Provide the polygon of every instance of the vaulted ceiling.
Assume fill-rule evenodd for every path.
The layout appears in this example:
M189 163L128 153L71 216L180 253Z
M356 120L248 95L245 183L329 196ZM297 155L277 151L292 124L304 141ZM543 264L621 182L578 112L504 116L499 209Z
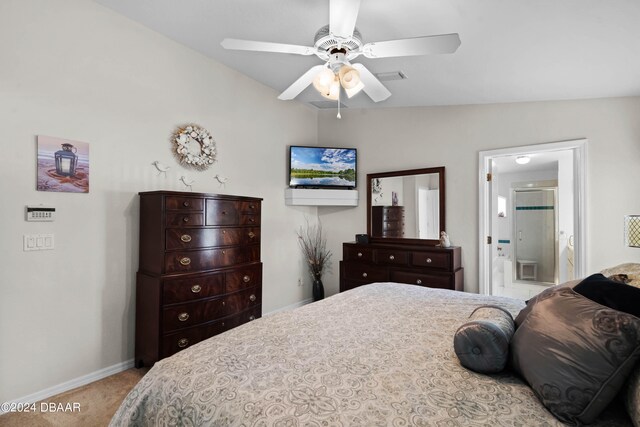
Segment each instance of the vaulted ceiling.
M388 100L375 104L363 92L342 102L350 108L359 108L452 105L629 96L640 96L640 0L362 0L356 25L365 43L445 33L459 33L462 43L455 54L376 59L357 58L374 73L402 71L408 79L383 82L392 94ZM311 67L322 62L316 57L297 55L224 50L219 43L226 37L313 46L315 32L329 21L329 0L95 0L100 3L168 37L210 57L280 92L286 88ZM311 86L296 98L300 101L308 103L324 100Z

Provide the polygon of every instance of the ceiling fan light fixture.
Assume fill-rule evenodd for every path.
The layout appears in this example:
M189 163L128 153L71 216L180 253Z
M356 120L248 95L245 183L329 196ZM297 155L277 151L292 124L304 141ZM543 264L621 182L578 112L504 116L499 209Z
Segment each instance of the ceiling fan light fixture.
M327 68L323 68L316 76L313 81L313 85L316 90L322 94L330 92L330 87L332 83L335 79L335 75L331 70Z
M320 92L322 96L328 99L333 101L337 101L339 98L340 88L340 84L339 80L337 76L336 75L333 81L332 81L326 91L322 91Z
M345 88L345 92L346 92L348 98L350 98L357 94L358 93L364 88L364 83L363 85L362 81L359 81L357 85L352 88L348 89Z
M360 82L360 75L358 71L354 68L348 65L343 65L340 69L338 74L341 84L344 88L346 90L355 88Z

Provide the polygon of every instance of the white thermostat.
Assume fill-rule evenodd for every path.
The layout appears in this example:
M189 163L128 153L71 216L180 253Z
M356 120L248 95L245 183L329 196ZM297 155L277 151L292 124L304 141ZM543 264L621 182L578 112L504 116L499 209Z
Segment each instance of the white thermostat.
M55 221L55 208L53 207L40 205L38 206L26 206L26 221Z

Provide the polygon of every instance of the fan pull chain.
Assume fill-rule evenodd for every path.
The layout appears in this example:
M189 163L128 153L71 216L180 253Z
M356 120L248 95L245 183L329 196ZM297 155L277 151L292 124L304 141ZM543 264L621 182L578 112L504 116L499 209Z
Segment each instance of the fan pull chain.
M337 119L341 119L340 108L340 96L341 90L339 90L338 95L338 101L337 99L338 105L338 110Z

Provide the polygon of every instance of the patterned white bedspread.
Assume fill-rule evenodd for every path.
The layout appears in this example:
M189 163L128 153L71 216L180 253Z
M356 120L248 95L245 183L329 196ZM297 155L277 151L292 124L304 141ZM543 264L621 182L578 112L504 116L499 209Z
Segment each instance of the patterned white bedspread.
M491 376L477 374L461 367L453 350L453 335L477 305L494 304L504 307L514 315L525 305L519 300L390 283L380 283L361 287L294 310L262 318L202 342L156 364L128 395L111 422L111 426L318 426L513 426L562 426L539 402L529 387L509 373ZM623 413L608 411L604 425L631 425Z

